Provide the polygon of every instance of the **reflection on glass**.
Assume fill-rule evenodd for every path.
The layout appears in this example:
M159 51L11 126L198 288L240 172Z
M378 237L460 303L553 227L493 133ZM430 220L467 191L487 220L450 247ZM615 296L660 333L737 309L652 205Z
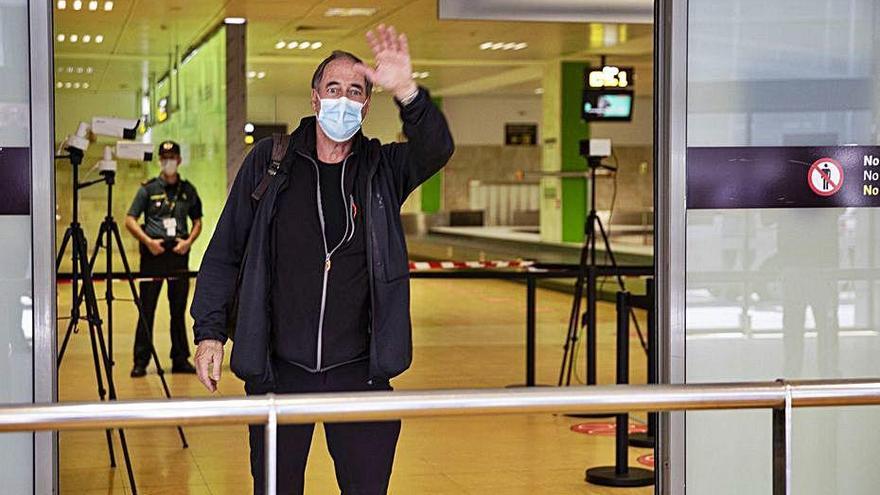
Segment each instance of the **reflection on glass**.
M875 208L795 208L754 210L689 210L687 222L686 369L688 382L879 376L877 357L880 353L880 262L874 252L880 244L880 225ZM875 0L690 0L688 28L688 147L880 145L880 7ZM870 409L797 410L794 427L793 494L875 493L880 480L871 460L880 454L880 414ZM687 484L689 493L762 493L770 491L770 413L687 414Z

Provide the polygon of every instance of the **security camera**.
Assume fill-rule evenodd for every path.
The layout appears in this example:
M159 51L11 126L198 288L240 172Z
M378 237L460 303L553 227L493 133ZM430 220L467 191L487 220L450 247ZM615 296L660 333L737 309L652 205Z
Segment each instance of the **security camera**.
M582 157L597 158L603 158L611 155L612 144L611 139L585 139L580 141L580 153Z
M125 159L139 161L152 161L153 157L153 145L149 143L145 143L125 141L119 141L116 145L116 157L120 159Z
M140 119L127 119L112 117L93 117L91 127L91 129L94 134L130 140L136 139L137 130L140 123Z

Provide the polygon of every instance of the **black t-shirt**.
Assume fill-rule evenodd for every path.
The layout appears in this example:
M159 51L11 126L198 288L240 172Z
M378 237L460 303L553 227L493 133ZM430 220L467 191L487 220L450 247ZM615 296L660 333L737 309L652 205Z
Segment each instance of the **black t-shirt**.
M288 184L279 194L273 219L272 242L273 275L271 288L272 348L276 357L311 371L321 371L353 361L367 358L369 354L369 313L370 295L366 256L365 226L360 204L365 194L365 182L354 160L349 160L345 168L345 184L343 193L343 166L339 164L322 164L299 156L291 166ZM326 261L326 253L331 253L329 267Z
M329 164L318 161L322 210L325 226L325 230L328 252L337 246L345 234L347 225L346 210L346 203L341 182L342 176L342 163Z

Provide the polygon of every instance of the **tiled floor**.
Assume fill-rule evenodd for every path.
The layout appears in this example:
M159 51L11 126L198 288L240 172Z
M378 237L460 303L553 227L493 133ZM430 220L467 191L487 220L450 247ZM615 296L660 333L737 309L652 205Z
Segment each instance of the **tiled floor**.
M405 420L390 490L394 494L650 494L652 489L610 489L588 485L583 480L585 468L613 463L613 436L587 436L569 431L573 424L586 421L555 415L512 415L502 416ZM420 389L498 387L524 382L525 286L501 281L419 280L413 282L414 362L410 370L393 382L397 389ZM243 425L185 428L190 447L183 450L175 428L129 429L126 433L139 494L248 494L251 490L246 429ZM130 494L118 437L114 435L118 468L110 469L105 432L89 431L61 433L60 482L63 494ZM571 299L563 293L538 290L538 382L556 384ZM115 307L115 375L120 398L162 398L161 384L152 367L147 378L129 379L135 312L131 303L118 300ZM60 371L60 393L62 401L95 400L97 395L87 330L74 335ZM305 488L308 494L339 494L321 427L316 428ZM600 305L599 383L613 383L614 358L613 306ZM194 376L166 375L174 397L208 396ZM156 346L164 365L168 368L167 306L162 295L157 319ZM636 338L632 338L632 383L645 383L645 359ZM242 385L226 368L219 393L224 396L243 395ZM70 307L66 287L62 287L58 311L62 316ZM649 450L630 449L631 466ZM117 284L117 296L124 294L125 285ZM577 372L583 376L582 362Z

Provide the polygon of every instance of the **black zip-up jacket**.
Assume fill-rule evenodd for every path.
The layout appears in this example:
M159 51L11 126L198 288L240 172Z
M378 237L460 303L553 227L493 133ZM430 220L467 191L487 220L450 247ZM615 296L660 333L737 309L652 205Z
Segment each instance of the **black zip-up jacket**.
M357 135L353 144L354 158L360 171L366 173L365 229L368 234L367 262L370 281L370 378L389 379L407 370L412 358L408 257L400 216L400 207L411 192L445 165L453 153L454 145L446 120L425 89L420 88L418 96L408 105L399 109L407 142L382 145L378 140ZM244 381L255 384L269 384L274 382L271 364L271 316L269 312L272 268L271 263L271 226L278 191L286 185L288 177L284 166L258 203L250 197L269 165L272 146L271 138L260 141L246 158L236 178L201 265L191 310L196 343L209 338L226 342L226 316L232 305L236 283L241 273L235 341L232 349L231 366L234 373ZM292 153L299 149L313 157L316 120L310 116L292 134Z
M294 144L293 156L288 158L288 186L279 189L272 229L272 253L273 269L271 282L272 350L275 357L315 373L369 358L369 332L370 284L366 257L367 239L363 208L367 182L358 165L359 150L355 150L338 165L322 165L306 150L315 148L308 138ZM304 138L316 136L313 131L302 134ZM326 217L330 211L341 216ZM329 172L332 181L324 181Z

